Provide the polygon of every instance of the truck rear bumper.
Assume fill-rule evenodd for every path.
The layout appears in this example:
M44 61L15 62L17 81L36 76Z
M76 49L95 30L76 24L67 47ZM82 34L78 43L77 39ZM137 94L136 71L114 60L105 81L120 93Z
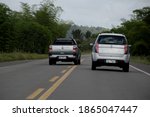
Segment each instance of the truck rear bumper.
M73 55L52 55L48 57L50 58L48 59L55 61L66 61L67 62L76 60L77 57Z

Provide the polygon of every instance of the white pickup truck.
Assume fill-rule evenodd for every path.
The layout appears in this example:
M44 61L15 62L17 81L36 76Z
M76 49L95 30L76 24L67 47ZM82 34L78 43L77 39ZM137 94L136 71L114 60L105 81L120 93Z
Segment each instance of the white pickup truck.
M77 45L76 41L73 39L61 38L57 38L59 39L56 39L52 45L49 45L49 65L56 64L57 61L68 62L74 62L75 66L76 65L80 64L81 53L80 50Z

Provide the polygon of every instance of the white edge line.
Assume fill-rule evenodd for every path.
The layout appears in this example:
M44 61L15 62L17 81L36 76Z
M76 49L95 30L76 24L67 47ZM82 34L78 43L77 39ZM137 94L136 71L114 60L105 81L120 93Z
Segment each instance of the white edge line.
M150 73L144 71L131 65L129 66L137 70L138 71L139 71L149 76L150 76Z

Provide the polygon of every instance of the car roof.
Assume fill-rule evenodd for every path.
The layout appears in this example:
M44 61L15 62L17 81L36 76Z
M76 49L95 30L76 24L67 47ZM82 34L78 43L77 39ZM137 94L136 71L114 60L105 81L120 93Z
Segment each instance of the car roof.
M102 35L106 35L119 36L124 36L125 38L125 35L117 33L100 33L99 36Z

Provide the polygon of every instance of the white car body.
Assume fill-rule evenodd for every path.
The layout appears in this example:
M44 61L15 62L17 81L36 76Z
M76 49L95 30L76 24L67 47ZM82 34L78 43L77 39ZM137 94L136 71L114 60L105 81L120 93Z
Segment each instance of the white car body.
M121 34L107 33L101 33L103 34L99 34L93 46L92 53L92 70L95 70L97 66L118 66L124 69L123 70L123 71L128 72L129 70L129 65L130 57L129 48L126 37L125 36Z

